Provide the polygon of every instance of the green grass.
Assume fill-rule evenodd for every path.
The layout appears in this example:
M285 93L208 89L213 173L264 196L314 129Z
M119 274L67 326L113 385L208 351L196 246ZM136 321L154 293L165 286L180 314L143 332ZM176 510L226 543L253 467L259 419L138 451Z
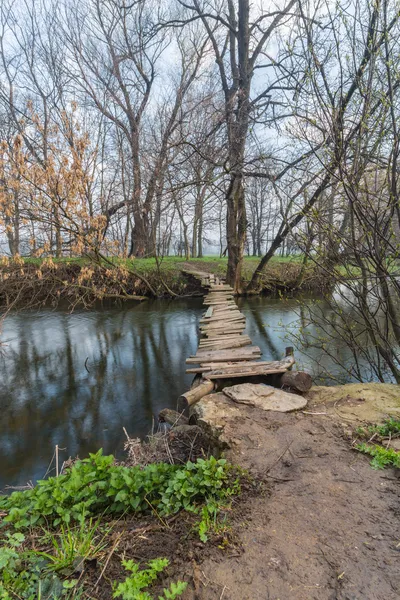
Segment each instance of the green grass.
M126 266L126 268L144 276L151 274L156 274L159 268L161 273L171 277L175 275L180 275L181 269L183 265L196 269L211 273L221 277L225 276L227 268L228 260L226 257L211 256L205 256L201 258L193 258L186 262L185 257L172 256L157 259L153 257L147 258L130 258L108 257L109 261L116 265ZM290 256L273 256L269 262L267 270L275 270L287 266L294 265L298 268L303 259L303 255L294 255ZM260 261L260 257L250 256L245 256L243 266L243 279L248 281ZM53 262L57 264L85 266L90 264L90 259L83 257L64 257L60 258L52 258ZM28 257L23 260L27 264L41 265L45 259L41 258Z
M35 301L46 303L49 299L49 289L52 296L50 300L53 304L62 299L75 304L84 297L85 304L108 297L112 298L134 296L150 296L159 297L182 296L199 292L199 284L185 274L185 270L206 272L222 278L226 275L228 259L226 257L208 256L187 261L183 257L171 256L162 258L131 258L109 257L103 260L104 269L99 268L87 257L65 257L51 259L59 267L53 270L40 268L45 258L25 258L26 269L11 268L7 278L10 293L2 296L11 304L14 299L13 293L27 282L36 290ZM310 291L319 292L324 283L311 263L303 270L302 255L286 256L274 256L263 271L260 284L263 291L276 294ZM259 263L259 257L245 256L242 270L243 288L245 289ZM29 305L30 296L18 294L18 301L22 306ZM118 271L111 268L110 263L118 267L127 267L128 273ZM90 268L81 276L81 269L86 266Z

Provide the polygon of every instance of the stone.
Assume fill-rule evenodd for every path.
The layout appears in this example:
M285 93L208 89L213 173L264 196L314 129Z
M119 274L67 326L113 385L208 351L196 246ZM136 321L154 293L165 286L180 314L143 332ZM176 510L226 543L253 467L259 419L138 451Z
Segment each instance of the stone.
M224 433L224 425L233 418L242 417L242 412L240 407L234 405L230 399L221 392L211 394L202 398L199 402L191 406L190 413L190 423L194 423L200 426L214 446L212 452L217 454L221 450L231 447L232 440L226 437Z
M274 387L262 384L258 384L244 383L224 388L223 393L229 398L235 402L259 408L266 411L289 412L302 409L307 405L307 399L301 396L283 391Z

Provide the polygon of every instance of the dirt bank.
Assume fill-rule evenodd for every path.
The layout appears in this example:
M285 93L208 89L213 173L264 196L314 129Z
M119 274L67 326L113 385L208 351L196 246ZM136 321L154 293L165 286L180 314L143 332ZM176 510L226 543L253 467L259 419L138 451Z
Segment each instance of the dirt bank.
M56 306L63 301L73 308L76 304L89 306L100 300L116 301L137 299L151 297L168 297L202 295L204 292L199 281L184 271L195 269L225 277L227 261L223 258L194 259L190 261L183 261L178 257L168 257L158 262L154 259L112 259L111 263L106 261L99 265L88 259L79 258L63 259L30 259L11 261L4 259L0 265L0 307L29 308L46 304ZM282 293L287 294L310 291L319 292L322 288L321 278L310 266L301 278L302 268L299 259L293 261L276 258L268 265L262 278L262 292L272 294ZM251 256L244 259L243 276L245 282L249 281L258 261Z
M228 459L248 469L255 479L262 483L263 492L248 499L240 509L241 520L234 522L240 550L222 552L216 557L204 558L201 568L201 584L197 592L188 591L186 598L201 600L265 600L394 600L400 597L400 573L398 566L400 551L400 523L399 474L393 470L377 471L371 469L368 459L352 450L348 423L337 410L339 398L348 399L350 392L348 385L328 390L313 389L309 405L304 412L282 414L230 403L224 394L215 394L213 400L220 414L219 423L213 421L224 444L230 446L225 451ZM358 409L369 404L366 400L354 405ZM356 398L361 390L354 388ZM326 409L321 410L323 397ZM374 386L369 391L377 393ZM319 412L325 414L305 414Z
M371 423L380 422L389 415L400 418L400 386L395 384L370 383L366 384L355 383L339 386L314 386L307 395L309 400L310 410L322 411L330 415L335 415L346 422L356 424L360 422Z

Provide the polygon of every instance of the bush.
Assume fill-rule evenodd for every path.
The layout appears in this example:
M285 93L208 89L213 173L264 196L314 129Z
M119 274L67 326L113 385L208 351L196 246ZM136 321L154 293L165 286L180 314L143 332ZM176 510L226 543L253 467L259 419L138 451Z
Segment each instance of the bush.
M196 463L188 462L185 466L162 463L151 464L145 467L126 467L115 465L113 456L103 456L101 449L98 453L89 455L87 459L79 461L63 476L39 481L35 488L0 497L0 510L8 514L3 520L13 524L15 528L24 528L44 524L55 526L73 521L83 522L86 518L98 514L119 514L127 512L142 512L156 509L159 514L166 515L175 513L182 509L196 511L199 503L205 500L215 501L221 503L232 495L239 492L239 483L232 468L223 460L217 460L212 457L207 460L199 459Z

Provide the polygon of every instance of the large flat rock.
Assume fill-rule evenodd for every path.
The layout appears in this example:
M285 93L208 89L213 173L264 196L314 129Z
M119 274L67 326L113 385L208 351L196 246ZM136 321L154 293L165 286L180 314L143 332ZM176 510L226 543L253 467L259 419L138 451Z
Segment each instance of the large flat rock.
M286 392L268 385L245 383L224 388L223 393L229 398L237 403L246 404L267 411L286 412L290 412L304 408L307 404L307 400L301 396Z

